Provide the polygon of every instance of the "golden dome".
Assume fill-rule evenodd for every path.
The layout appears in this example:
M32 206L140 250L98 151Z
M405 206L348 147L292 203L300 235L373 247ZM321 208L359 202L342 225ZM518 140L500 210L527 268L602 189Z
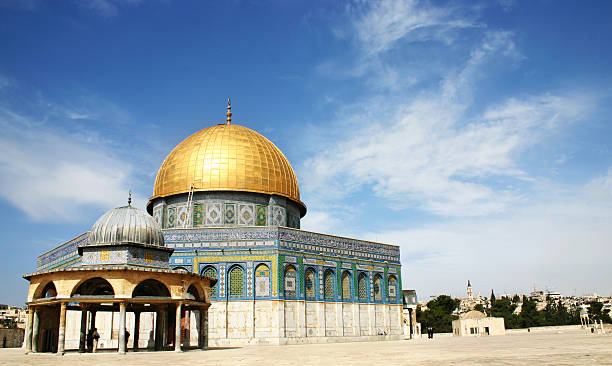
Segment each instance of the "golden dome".
M282 152L269 140L251 129L238 125L228 123L208 127L191 135L174 148L166 158L159 170L155 181L153 197L149 200L149 205L155 198L187 193L193 183L194 191L241 191L280 195L290 199L299 205L302 217L307 209L300 200L298 182L295 174L289 162Z

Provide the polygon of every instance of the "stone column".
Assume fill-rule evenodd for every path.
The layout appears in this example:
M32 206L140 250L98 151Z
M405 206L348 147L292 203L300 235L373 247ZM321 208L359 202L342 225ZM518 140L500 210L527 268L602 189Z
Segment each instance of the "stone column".
M86 350L86 346L87 324L87 310L85 306L81 306L81 321L80 330L79 349L79 353L84 353Z
M96 327L96 315L97 311L95 310L91 310L90 313L91 313L90 326L90 330Z
M176 311L175 332L175 352L181 352L181 316L182 304L178 303L176 307Z
M39 320L40 316L39 311L38 309L34 308L33 322L32 333L32 351L34 352L38 352L39 324Z
M206 308L201 308L200 310L200 314L199 337L199 345L202 350L208 349L208 309Z
M25 334L25 352L26 354L32 352L32 332L33 318L34 308L30 306L28 313L28 317Z
M60 307L59 331L58 343L58 347L57 354L62 355L65 353L65 337L66 317L66 313L67 303L65 302L61 302Z
M121 354L125 354L126 352L126 341L125 337L126 327L126 305L123 301L119 305L120 310L119 319L119 338L118 353Z
M160 350L162 349L161 338L162 338L161 333L161 310L158 309L156 312L155 324L154 335L154 349L156 350Z
M141 313L138 311L134 313L135 317L134 322L134 328L133 345L133 349L136 350L138 349L139 338L140 332L140 317Z

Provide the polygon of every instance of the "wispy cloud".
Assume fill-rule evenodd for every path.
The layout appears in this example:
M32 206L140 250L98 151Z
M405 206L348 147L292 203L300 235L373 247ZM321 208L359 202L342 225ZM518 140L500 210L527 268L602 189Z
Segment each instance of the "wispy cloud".
M307 192L327 192L326 200L343 197L364 187L370 188L379 197L389 200L394 208L417 207L436 214L449 216L484 215L503 211L507 205L520 199L522 193L511 188L515 180L525 180L531 178L519 168L518 160L522 151L540 141L550 129L577 121L589 108L588 98L578 95L548 94L510 98L500 103L485 108L480 114L466 113L473 106L472 93L488 60L502 57L513 61L520 57L509 32L487 32L479 45L473 48L463 66L447 74L436 90L425 92L409 101L390 96L391 103L361 103L355 114L343 116L352 127L349 134L341 135L327 148L305 162L303 186Z
M464 14L458 14L460 9L448 7L437 7L425 1L409 0L366 2L348 5L348 12L352 20L350 24L352 29L357 35L353 38L359 48L366 55L371 56L388 51L399 42L412 42L435 41L450 43L453 37L453 30L478 26L474 20Z
M121 8L125 6L135 6L140 4L143 0L85 0L77 2L82 6L103 17L107 18L114 17L118 15Z
M77 136L63 131L52 130L26 116L18 115L6 110L0 110L0 123L3 133L0 137L0 173L1 197L26 213L34 220L67 221L79 221L79 211L88 206L103 208L109 208L125 202L133 169L130 164L115 157L108 153L103 146L88 143Z
M415 229L368 233L362 234L366 237L400 245L401 249L405 282L417 288L422 297L431 294L452 294L456 296L465 296L465 281L470 279L475 288L486 296L492 288L497 294L517 291L528 292L534 287L558 290L567 295L597 291L606 293L611 290L607 280L612 275L612 271L607 264L609 239L612 235L612 193L610 185L612 173L593 180L584 186L563 190L552 187L546 195L520 205L501 217L470 218L454 221L428 224ZM594 190L608 195L593 195ZM420 275L418 281L413 279L416 272Z

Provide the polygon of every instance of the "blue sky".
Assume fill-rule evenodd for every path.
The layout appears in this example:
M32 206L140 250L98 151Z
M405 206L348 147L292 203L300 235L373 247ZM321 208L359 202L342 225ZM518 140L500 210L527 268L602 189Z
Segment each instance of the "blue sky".
M484 295L530 291L534 287L558 290L568 295L595 292L611 295L610 241L612 237L612 97L611 2L496 1L468 2L413 1L341 2L234 1L220 2L181 1L95 0L54 2L8 0L0 3L0 203L3 293L0 303L23 304L27 283L20 276L35 269L35 256L86 231L105 210L124 204L129 189L134 191L136 205L143 208L151 193L156 171L169 151L191 133L224 120L226 97L233 98L233 120L266 135L288 156L299 178L302 198L310 210L301 223L304 229L400 244L405 288L415 288L422 299L441 292L463 297L467 280Z

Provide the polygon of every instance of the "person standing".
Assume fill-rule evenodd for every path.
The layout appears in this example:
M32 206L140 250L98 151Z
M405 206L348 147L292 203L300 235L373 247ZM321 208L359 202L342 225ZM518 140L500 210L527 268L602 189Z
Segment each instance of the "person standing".
M100 334L98 333L97 328L93 328L92 336L93 342L92 352L95 353L96 353L99 339L100 338Z

